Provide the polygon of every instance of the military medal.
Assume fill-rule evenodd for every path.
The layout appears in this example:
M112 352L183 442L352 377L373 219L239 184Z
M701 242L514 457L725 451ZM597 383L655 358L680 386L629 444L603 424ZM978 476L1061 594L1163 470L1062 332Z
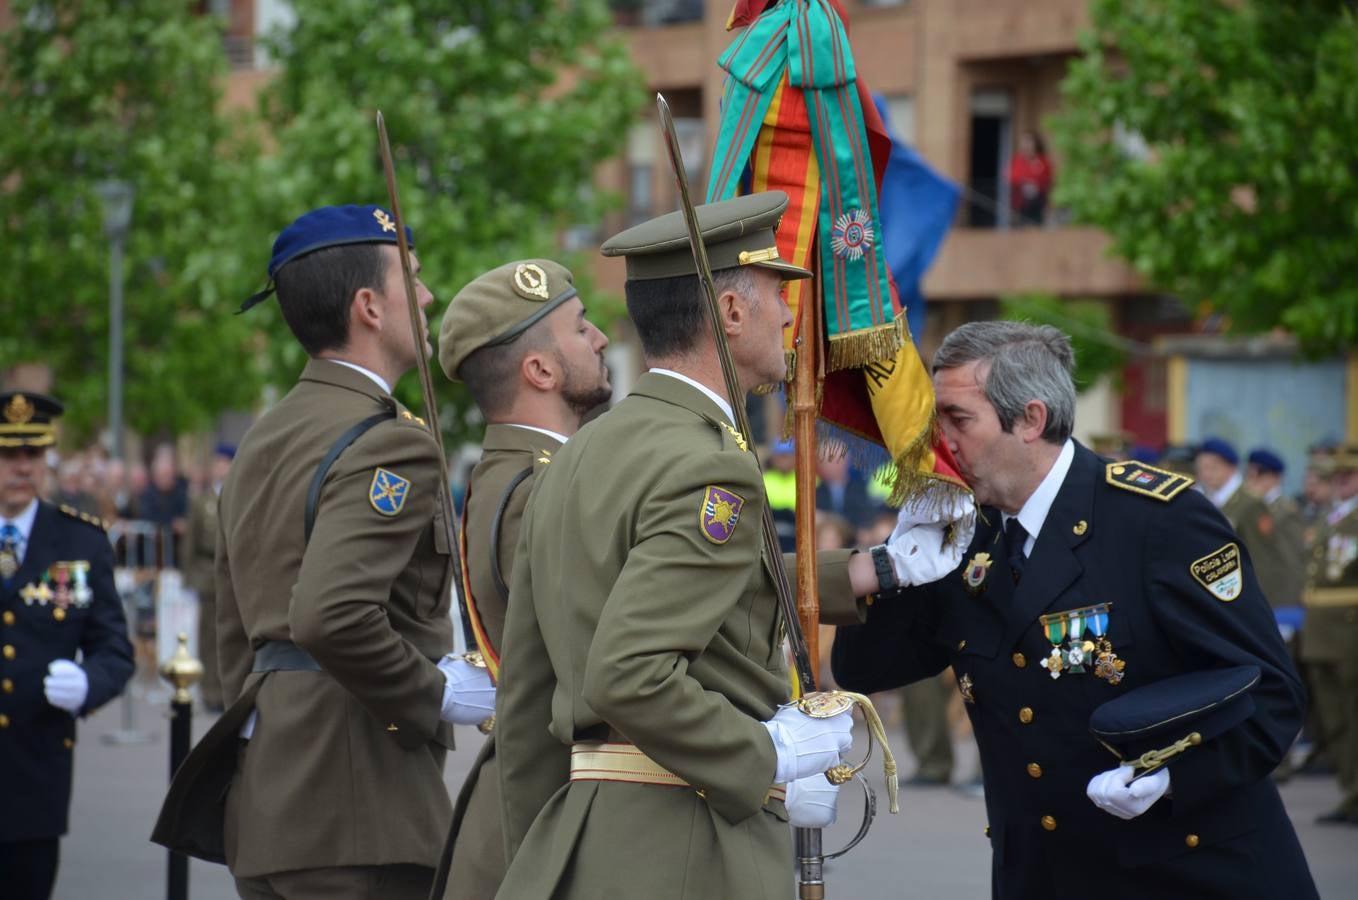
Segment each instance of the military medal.
M40 581L36 583L30 583L20 590L20 596L28 606L32 606L35 601L44 606L52 599L53 595L51 590L45 582Z
M1094 675L1116 686L1124 678L1125 661L1118 657L1106 635L1110 604L1102 604L1089 612L1088 624L1095 637L1095 649Z
M1040 616L1040 621L1052 646L1051 654L1046 658L1040 661L1040 665L1047 669L1052 679L1059 678L1062 670L1066 665L1066 658L1061 647L1066 638L1068 621L1064 612Z
M12 577L17 572L19 565L16 555L7 547L0 550L0 578L7 580Z
M968 703L974 704L975 700L972 680L969 674L963 674L959 680L958 685L960 693L964 701Z
M1086 671L1084 667L1085 657L1084 643L1081 639L1084 631L1084 610L1068 613L1067 619L1070 642L1063 652L1063 659L1066 671L1073 674L1082 674Z
M985 580L993 561L988 552L981 551L975 554L964 569L962 575L968 590L971 594L976 594L983 590Z
M75 586L72 593L75 604L78 608L88 607L93 598L93 591L89 588L87 579L89 568L89 562L83 560L69 563L74 579Z
M55 590L53 594L53 601L56 606L64 610L70 606L72 601L69 584L70 574L67 562L57 562L49 569L47 574L48 580L55 583Z

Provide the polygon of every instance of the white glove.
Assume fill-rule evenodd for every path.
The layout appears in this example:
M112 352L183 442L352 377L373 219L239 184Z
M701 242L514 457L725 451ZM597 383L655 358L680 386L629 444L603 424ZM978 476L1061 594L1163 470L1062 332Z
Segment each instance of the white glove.
M74 715L81 709L88 694L88 677L82 667L67 659L57 659L48 664L48 674L43 681L44 694L49 703Z
M1169 791L1170 783L1169 769L1163 768L1132 782L1136 770L1131 765L1121 765L1116 768L1094 776L1087 785L1087 794L1095 805L1112 815L1127 821L1142 814Z
M487 669L471 665L464 659L450 654L443 657L437 665L446 678L443 692L441 715L442 720L450 723L479 725L495 713L495 688Z
M812 775L820 775L841 762L841 755L852 747L852 718L849 709L830 718L814 718L806 715L794 706L786 706L779 709L772 719L763 723L768 730L777 754L777 765L772 782L785 784Z
M975 506L973 497L968 493L950 487L938 489L903 507L898 516L898 522L885 546L901 586L926 584L940 579L956 569L974 533L975 523Z
M838 786L833 784L821 773L787 783L785 803L791 826L808 828L825 828L835 823Z

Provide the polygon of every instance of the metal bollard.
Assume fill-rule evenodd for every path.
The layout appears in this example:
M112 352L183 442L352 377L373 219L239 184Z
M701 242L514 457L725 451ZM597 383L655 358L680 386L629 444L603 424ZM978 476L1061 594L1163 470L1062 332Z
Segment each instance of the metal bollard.
M174 655L160 667L160 675L175 688L170 707L171 733L169 757L171 779L188 754L192 743L192 699L188 688L202 678L203 668L201 662L190 655L188 649L188 635L181 632L178 636L178 647ZM188 856L175 851L169 851L167 881L167 900L188 900Z

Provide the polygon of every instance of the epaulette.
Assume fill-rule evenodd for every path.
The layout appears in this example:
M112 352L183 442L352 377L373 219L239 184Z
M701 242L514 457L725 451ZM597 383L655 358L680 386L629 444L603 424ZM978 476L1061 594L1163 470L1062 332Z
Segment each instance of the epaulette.
M699 412L699 414L718 435L723 433L731 438L741 452L748 452L748 443L742 433L723 420L718 420Z
M1106 467L1106 480L1108 484L1118 488L1166 502L1172 499L1194 483L1194 479L1186 476L1132 460L1108 463Z
M400 411L400 419L417 425L421 427L428 428L424 419L411 413L409 410L402 408Z
M102 518L77 509L69 505L62 504L58 507L60 512L73 519L76 519L106 532L111 524Z

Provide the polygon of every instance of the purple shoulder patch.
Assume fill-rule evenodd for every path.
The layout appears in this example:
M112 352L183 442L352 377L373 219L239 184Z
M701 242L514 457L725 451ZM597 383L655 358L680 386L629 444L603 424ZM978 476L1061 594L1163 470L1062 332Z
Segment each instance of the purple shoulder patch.
M745 501L742 497L729 490L715 486L708 485L700 512L700 524L703 535L710 541L716 544L725 544L733 534Z

